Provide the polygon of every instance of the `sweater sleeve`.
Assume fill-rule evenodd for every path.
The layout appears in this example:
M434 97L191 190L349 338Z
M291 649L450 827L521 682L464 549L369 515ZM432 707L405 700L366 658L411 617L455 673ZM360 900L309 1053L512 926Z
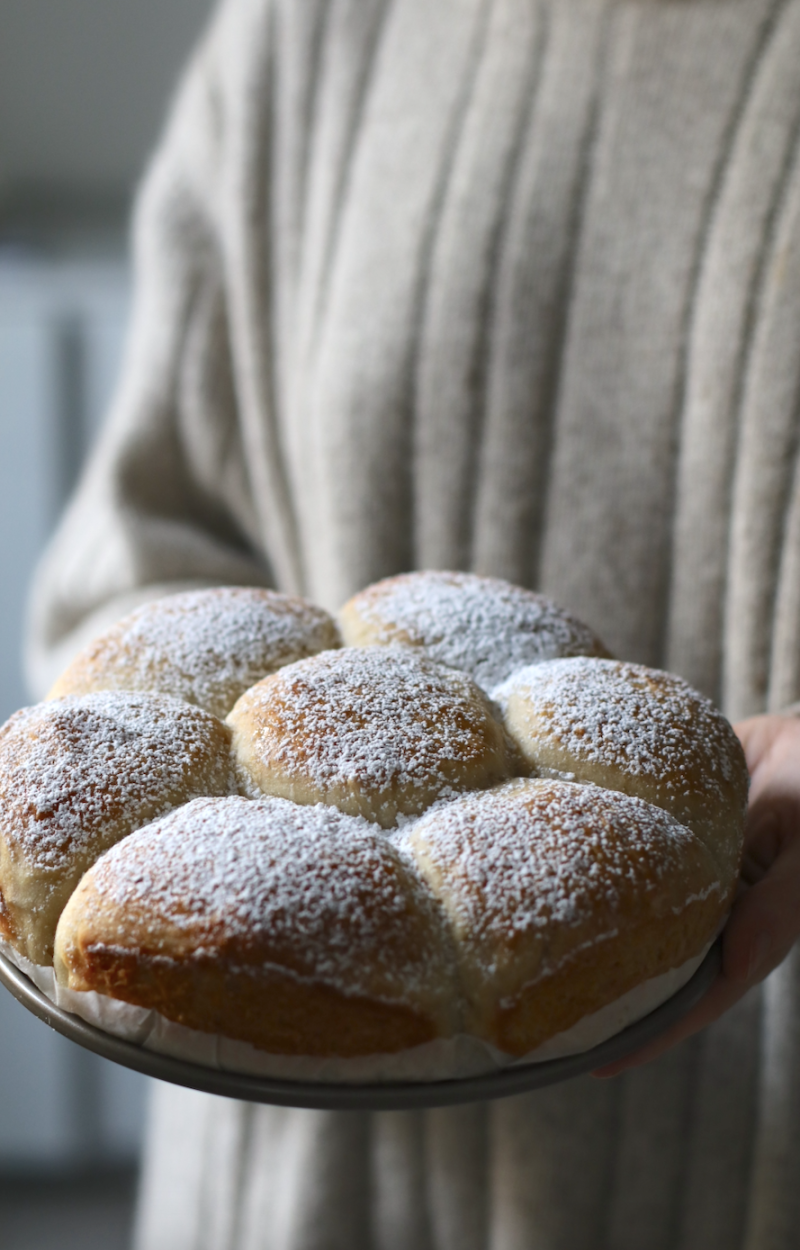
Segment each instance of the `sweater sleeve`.
M234 5L223 6L194 57L173 109L165 136L140 193L134 220L134 310L121 381L106 426L76 493L36 572L29 607L26 656L29 684L36 695L43 694L75 651L106 625L141 602L164 593L211 584L271 584L270 563L260 533L239 418L226 297L223 232L220 227L221 166L225 158L226 113L221 68L227 23Z

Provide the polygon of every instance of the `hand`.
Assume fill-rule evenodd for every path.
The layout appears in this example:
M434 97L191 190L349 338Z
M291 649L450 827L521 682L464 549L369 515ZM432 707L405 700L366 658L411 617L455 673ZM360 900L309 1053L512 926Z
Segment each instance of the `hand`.
M778 715L762 715L740 722L735 728L744 748L751 780L740 888L724 932L722 971L702 1001L682 1020L656 1040L625 1059L594 1072L595 1077L610 1077L649 1061L717 1019L783 960L800 934L800 719Z

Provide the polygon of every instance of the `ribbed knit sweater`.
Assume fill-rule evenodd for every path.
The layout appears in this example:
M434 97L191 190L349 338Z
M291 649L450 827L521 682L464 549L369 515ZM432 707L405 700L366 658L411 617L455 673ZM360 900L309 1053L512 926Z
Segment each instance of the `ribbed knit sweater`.
M468 568L543 589L587 620L618 656L677 670L737 717L800 698L800 0L227 0L194 58L140 201L136 224L137 308L123 381L101 445L39 575L32 613L31 676L41 689L81 641L142 598L192 585L247 581L300 590L332 609L368 581L411 567ZM249 1107L163 1087L154 1103L137 1250L795 1250L800 1243L800 964L793 960L706 1034L613 1083L585 1079L505 1102L430 1113L328 1114Z

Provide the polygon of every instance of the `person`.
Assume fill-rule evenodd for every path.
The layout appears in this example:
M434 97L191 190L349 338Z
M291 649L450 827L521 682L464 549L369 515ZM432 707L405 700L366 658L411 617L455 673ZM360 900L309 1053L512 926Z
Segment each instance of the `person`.
M122 385L101 442L38 575L31 610L30 675L41 692L79 646L111 620L153 595L224 582L297 589L332 610L366 583L406 568L468 568L541 589L588 621L617 656L678 671L739 721L753 777L744 886L725 937L723 976L661 1056L612 1080L583 1079L503 1102L421 1113L325 1113L250 1106L159 1086L153 1102L136 1245L141 1250L791 1250L800 1228L800 965L791 950L800 926L800 726L790 708L800 696L800 0L224 0L193 59L139 201L135 231L137 303Z

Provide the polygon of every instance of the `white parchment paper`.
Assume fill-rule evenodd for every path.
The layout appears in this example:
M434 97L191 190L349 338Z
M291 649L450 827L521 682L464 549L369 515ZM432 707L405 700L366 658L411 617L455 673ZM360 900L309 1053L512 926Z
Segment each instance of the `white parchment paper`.
M10 944L0 940L0 951L32 981L56 1006L115 1036L160 1053L214 1069L279 1078L328 1083L357 1083L387 1081L430 1081L471 1077L511 1066L533 1063L585 1052L648 1014L682 987L698 968L710 946L680 967L649 980L520 1059L513 1057L474 1037L462 1034L392 1054L353 1058L272 1055L243 1042L186 1028L151 1010L140 1008L94 992L76 992L58 985L52 968L35 965L16 952Z

